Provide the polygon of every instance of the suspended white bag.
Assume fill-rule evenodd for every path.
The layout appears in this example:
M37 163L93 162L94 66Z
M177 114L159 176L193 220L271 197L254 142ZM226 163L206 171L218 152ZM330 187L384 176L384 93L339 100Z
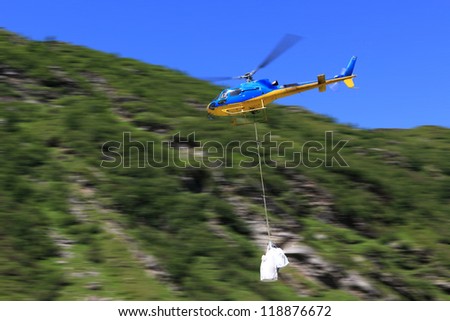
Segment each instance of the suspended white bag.
M264 282L270 282L278 280L278 269L285 267L289 262L283 251L279 248L275 246L272 242L268 242L266 253L262 257L260 269L260 280Z

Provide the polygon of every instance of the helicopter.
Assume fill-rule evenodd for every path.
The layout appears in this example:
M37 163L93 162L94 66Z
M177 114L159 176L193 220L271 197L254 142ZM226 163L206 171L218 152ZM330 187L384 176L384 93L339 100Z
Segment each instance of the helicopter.
M234 77L223 77L209 78L213 80L245 79L245 82L236 87L228 88L221 91L217 97L207 105L206 110L210 119L214 119L214 116L245 116L248 112L253 114L266 109L268 104L278 99L313 89L318 88L319 92L325 92L327 85L336 84L342 81L349 89L354 87L353 78L357 76L353 72L357 58L356 56L351 57L347 67L339 74L327 80L324 74L317 75L317 81L279 85L277 81L271 81L268 79L254 80L253 76L256 72L265 67L277 58L302 38L296 35L286 34L263 62L258 65L255 69L240 76Z

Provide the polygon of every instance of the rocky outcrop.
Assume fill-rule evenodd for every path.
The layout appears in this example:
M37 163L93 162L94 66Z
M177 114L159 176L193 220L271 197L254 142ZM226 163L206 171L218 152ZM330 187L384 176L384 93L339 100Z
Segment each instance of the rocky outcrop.
M284 246L285 253L289 258L302 273L311 278L318 280L325 285L331 288L338 289L343 289L353 293L365 299L379 299L381 294L370 282L355 271L348 271L334 264L328 262L318 255L313 248L303 244L297 243L289 243Z
M419 289L408 286L408 284L398 276L392 274L387 272L378 271L374 271L371 275L374 279L389 286L402 296L409 300L433 300L433 297L430 297L429 294L423 292Z
M41 76L41 78L33 78L27 75L24 71L5 65L0 65L0 81L8 85L11 89L9 95L1 98L3 100L8 99L12 101L16 100L35 103L38 102L43 102L48 103L52 100L60 97L64 95L70 95L85 94L82 88L75 79L71 78L63 69L58 66L49 66L46 74Z
M64 264L68 262L66 261L74 256L72 249L71 249L75 242L67 237L54 230L52 230L49 235L56 245L59 250L59 256L62 258L56 262L62 264Z
M279 170L286 178L292 192L296 195L298 195L307 201L308 212L313 209L315 216L326 223L338 223L336 212L333 207L334 203L332 195L328 191L321 187L311 179L303 175L296 173L294 170L286 168L279 168ZM298 208L298 204L292 204L300 211L305 211L305 209Z

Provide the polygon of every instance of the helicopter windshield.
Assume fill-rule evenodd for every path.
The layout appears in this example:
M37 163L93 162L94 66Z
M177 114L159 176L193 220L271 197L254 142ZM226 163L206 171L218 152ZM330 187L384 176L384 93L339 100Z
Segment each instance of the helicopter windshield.
M215 99L215 100L224 99L222 98L226 97L226 91L228 90L223 90L223 91L219 93L219 94Z
M226 99L228 96L229 90L226 90L222 91L222 92L219 97L221 99Z
M234 88L232 89L226 89L221 92L216 99L216 100L221 99L226 99L230 96L235 96L239 95L242 91L242 90L238 88Z

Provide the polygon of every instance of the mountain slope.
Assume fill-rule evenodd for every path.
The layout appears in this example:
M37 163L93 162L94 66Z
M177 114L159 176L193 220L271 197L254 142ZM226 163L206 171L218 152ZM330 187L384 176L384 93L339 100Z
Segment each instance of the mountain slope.
M0 299L75 300L94 299L165 300L287 300L401 299L416 300L449 299L449 214L450 168L448 160L450 129L428 126L407 130L363 130L336 123L328 117L317 115L298 107L272 106L268 112L268 122L257 126L261 136L270 132L273 145L282 146L270 155L268 141L263 141L268 204L275 241L288 251L292 264L281 272L280 282L269 284L259 282L259 264L265 241L264 220L255 155L253 126L231 127L228 120L206 121L204 106L218 93L218 88L172 70L56 41L30 41L10 32L0 30L0 160ZM298 164L301 148L316 147L309 160L328 159L319 146L331 148L340 140L348 141L340 152L348 167L315 163ZM333 145L326 141L326 132L333 132ZM222 156L220 146L227 146Z

